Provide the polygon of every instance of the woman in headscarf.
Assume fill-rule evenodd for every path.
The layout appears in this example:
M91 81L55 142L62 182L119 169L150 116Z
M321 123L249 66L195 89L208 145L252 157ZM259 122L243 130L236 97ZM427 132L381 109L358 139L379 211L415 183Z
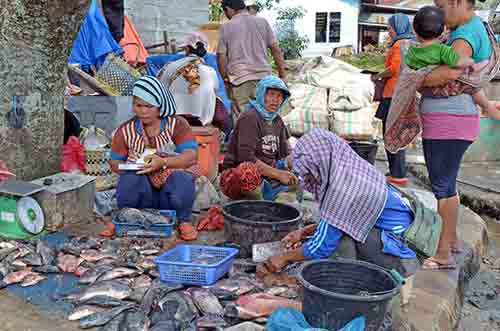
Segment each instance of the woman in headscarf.
M159 80L151 76L146 76L136 82L133 89L133 107L136 116L119 127L113 136L111 158L110 164L114 172L119 173L120 177L117 189L117 200L118 208L126 208L170 210L176 210L180 235L183 240L196 240L196 232L190 221L195 195L195 178L199 172L196 166L198 145L193 135L191 128L184 118L176 116L176 105L173 95ZM153 149L156 153L149 157L143 169L137 172L131 171L119 171L119 164L127 162L133 162L139 159L147 149Z
M386 132L386 122L392 99L393 94L395 89L399 74L401 60L404 60L404 55L414 37L412 26L407 15L401 14L397 14L390 17L389 22L389 34L391 38L391 47L386 57L386 69L384 72L377 74L372 77L373 81L384 79L385 83L382 100L375 116L383 121L383 131ZM387 178L388 181L396 185L405 185L409 182L406 176L405 152L403 151L393 154L386 150L389 166L389 172Z
M290 93L284 82L277 77L271 75L264 78L257 84L256 99L251 101L249 109L240 116L230 139L223 165L224 171L221 178L221 184L222 192L231 199L251 198L256 199L274 200L279 192L288 190L288 185L293 185L297 183L297 179L290 171L290 165L286 158L291 154L288 142L289 136L285 125L279 114L290 98ZM262 191L260 191L263 180L265 180Z
M410 204L394 187L387 183L382 173L355 153L347 143L332 133L321 129L314 129L299 139L293 150L293 171L298 174L302 187L313 194L319 205L321 218L319 224L309 226L291 233L283 240L291 250L284 254L270 258L265 264L269 272L278 272L288 264L305 260L324 259L334 254L339 257L359 259L391 269L395 269L406 277L416 270L416 254L397 239L412 223L414 217ZM304 245L299 244L313 233L313 238L306 241Z
M219 87L219 82L216 70L205 63L204 57L207 55L208 39L204 33L194 32L187 37L186 43L180 47L185 49L186 57L170 63L166 65L160 74L160 79L170 90L174 96L177 104L177 114L185 116L192 125L205 126L211 124L218 127L227 134L231 128L231 120L222 100L217 95Z

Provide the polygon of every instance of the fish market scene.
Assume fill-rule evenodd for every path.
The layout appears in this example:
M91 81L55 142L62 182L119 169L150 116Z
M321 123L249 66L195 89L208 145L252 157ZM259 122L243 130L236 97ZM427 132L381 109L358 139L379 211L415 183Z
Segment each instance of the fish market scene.
M500 0L148 0L54 0L50 1L4 0L0 7L0 254L0 331L500 331L500 23Z

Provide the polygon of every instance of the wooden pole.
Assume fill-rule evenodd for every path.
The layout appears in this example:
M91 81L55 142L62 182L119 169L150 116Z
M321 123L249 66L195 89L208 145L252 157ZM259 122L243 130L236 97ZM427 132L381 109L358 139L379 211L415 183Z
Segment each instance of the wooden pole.
M167 31L163 31L164 47L165 52L166 54L170 53L169 50L169 46L168 35Z

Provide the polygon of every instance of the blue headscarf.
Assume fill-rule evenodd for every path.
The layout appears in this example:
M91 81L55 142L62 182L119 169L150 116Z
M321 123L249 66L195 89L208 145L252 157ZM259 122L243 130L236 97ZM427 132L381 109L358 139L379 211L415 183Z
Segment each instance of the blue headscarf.
M284 107L288 102L290 98L291 94L288 88L284 82L279 78L273 75L269 75L264 78L257 83L256 94L256 99L250 101L251 106L255 108L265 120L269 121L273 121L276 117L282 111ZM277 112L268 112L265 107L265 96L268 89L271 89L269 88L282 90L284 94L284 100Z
M174 97L168 88L165 87L164 84L155 77L151 76L144 76L136 81L133 88L133 96L138 97L145 101L153 106L160 108L160 117L168 117L172 116L176 114L176 108L177 108Z
M412 26L408 16L404 14L399 13L390 17L388 23L393 28L396 33L396 37L391 41L393 46L397 41L404 39L415 39Z

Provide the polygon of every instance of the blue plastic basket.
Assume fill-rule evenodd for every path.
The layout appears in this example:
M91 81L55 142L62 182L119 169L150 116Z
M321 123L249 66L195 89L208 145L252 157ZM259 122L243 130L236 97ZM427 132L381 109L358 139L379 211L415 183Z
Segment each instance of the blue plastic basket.
M117 222L113 220L113 224L115 225L115 234L118 236L127 236L133 231L144 230L149 232L154 233L159 237L170 237L172 234L174 226L176 222L176 210L159 210L160 214L172 220L168 223L151 225L150 227L146 228L139 225L131 225L124 223Z
M154 260L158 267L161 281L168 283L173 283L189 285L207 286L212 285L229 271L235 258L240 250L233 248L192 245L179 245L174 248L161 255Z

